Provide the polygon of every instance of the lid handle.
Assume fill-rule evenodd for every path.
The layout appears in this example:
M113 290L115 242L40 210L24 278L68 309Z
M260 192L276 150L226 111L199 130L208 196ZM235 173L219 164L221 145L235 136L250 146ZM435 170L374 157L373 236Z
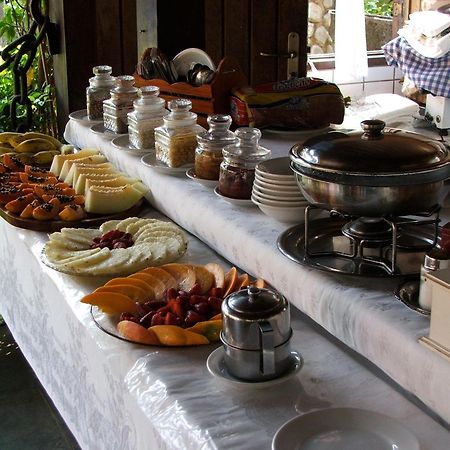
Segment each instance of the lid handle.
M376 119L371 120L366 120L362 121L360 125L364 132L360 138L367 140L371 140L382 139L383 135L383 131L386 125L384 121Z
M252 303L254 303L258 301L258 297L260 293L260 289L257 288L252 286L249 286L247 290L249 298L249 302Z
M274 340L274 333L273 329L271 325L268 321L264 321L259 323L261 343L261 349L260 368L261 372L265 375L270 375L275 373L275 363Z

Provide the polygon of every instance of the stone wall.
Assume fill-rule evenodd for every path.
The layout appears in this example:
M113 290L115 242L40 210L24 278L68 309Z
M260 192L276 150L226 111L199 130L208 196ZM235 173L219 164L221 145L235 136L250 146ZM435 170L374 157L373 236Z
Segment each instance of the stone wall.
M308 44L311 54L330 53L334 53L333 37L334 33L331 32L334 17L332 17L331 11L335 9L335 0L310 0L309 3L308 39Z

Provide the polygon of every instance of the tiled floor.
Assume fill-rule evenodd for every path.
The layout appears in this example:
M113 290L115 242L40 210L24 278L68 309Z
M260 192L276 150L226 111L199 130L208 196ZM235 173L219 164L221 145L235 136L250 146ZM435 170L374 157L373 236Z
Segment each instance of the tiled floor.
M0 449L5 450L76 450L80 448L60 417L19 349L7 327L0 316Z

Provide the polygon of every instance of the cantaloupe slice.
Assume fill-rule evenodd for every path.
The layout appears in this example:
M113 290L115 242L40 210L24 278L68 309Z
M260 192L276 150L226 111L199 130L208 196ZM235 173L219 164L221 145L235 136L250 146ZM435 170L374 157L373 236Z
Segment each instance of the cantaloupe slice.
M238 285L237 290L244 288L250 285L250 281L249 277L247 273L243 273L238 279Z
M190 265L175 263L166 264L160 267L169 272L177 281L179 288L183 290L188 291L193 287L196 281L196 277L194 269Z
M127 210L137 203L144 195L130 184L125 186L116 188L108 188L92 187L86 191L85 198L85 210L90 213L104 214L119 213Z
M231 267L231 268L226 274L224 279L223 292L223 296L225 297L236 290L238 286L239 280L239 275L237 270L236 267Z
M124 320L117 323L117 328L120 334L127 339L131 341L143 344L152 345L161 345L155 333L150 329L145 328L141 325L131 321Z
M160 298L156 298L154 289L153 288L151 284L149 284L149 279L145 276L139 272L127 276L129 277L127 278L134 279L135 279L142 282L146 284L146 291L148 299L148 301L157 300Z
M221 318L218 320L212 320L199 322L190 328L186 328L187 331L189 331L200 334L206 337L210 342L214 342L220 340L220 333L222 329L222 322Z
M75 159L68 159L64 162L59 175L59 179L63 180L69 184L72 182L66 181L71 169L74 164L79 164L83 163L90 164L96 164L103 163L107 160L103 155L99 154L97 155L93 155Z
M155 299L159 299L163 298L164 291L167 289L165 283L159 279L155 276L148 272L140 271L142 272L138 272L141 278L140 279L144 281L149 285L151 286L155 293Z
M166 290L170 288L177 288L178 284L176 278L171 275L170 273L159 267L150 267L145 269L141 270L142 273L149 274L154 276L164 283L165 287Z
M119 314L123 312L128 312L134 314L136 313L136 305L134 301L129 297L125 295L120 293L110 292L94 292L87 295L81 299L82 303L90 304L96 306L104 312L108 314Z
M87 167L91 168L108 167L111 165L103 155L94 155L89 157L88 157L77 160L67 161L65 162L61 171L60 178L64 180L67 184L72 185L75 168L74 166Z
M156 325L149 328L149 330L153 331L162 345L171 346L178 346L201 345L209 344L209 340L201 334L195 333L174 325Z
M142 288L137 286L133 286L129 284L117 284L113 285L106 285L98 288L93 292L114 292L122 294L130 297L133 301L142 303L147 301L147 296L146 291Z
M133 287L137 287L145 291L146 293L146 299L148 296L147 288L149 287L148 284L140 279L136 278L124 277L118 277L108 281L104 286L117 285L128 285Z
M203 266L197 265L193 265L192 268L194 269L196 277L196 283L200 284L201 290L201 294L208 292L213 285L215 281L215 277L214 277L213 273L208 270Z
M99 150L92 148L85 148L76 153L67 154L55 155L52 162L50 170L52 172L58 177L64 164L65 160L78 159L88 156L99 154Z
M204 266L206 270L207 270L213 274L215 282L214 284L216 288L217 287L223 288L224 284L225 274L223 268L219 264L215 263L209 263Z

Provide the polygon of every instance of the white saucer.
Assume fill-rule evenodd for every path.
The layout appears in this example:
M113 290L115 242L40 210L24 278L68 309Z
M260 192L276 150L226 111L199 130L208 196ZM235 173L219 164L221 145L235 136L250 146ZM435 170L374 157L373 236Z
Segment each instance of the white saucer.
M88 110L85 109L81 110L75 111L69 114L69 119L73 120L79 123L86 125L90 125L98 123L103 122L103 119L100 119L92 120L88 118L87 111Z
M128 134L119 134L105 128L103 122L101 122L91 126L90 129L91 132L104 138L110 140L114 139L115 137L127 135Z
M214 189L214 191L217 196L230 203L239 206L255 206L251 200L252 199L237 199L225 196L220 193L218 186Z
M214 63L208 54L202 50L198 48L187 48L178 53L172 60L178 75L181 76L186 77L188 72L192 67L193 65L197 63L208 66L210 69L215 70L216 68Z
M303 450L389 450L395 449L400 450L419 450L420 446L416 437L406 428L402 424L390 417L367 410L352 408L332 408L323 410L314 411L294 418L284 424L276 433L272 442L272 450L290 450L294 449Z
M197 182L206 186L211 187L217 186L218 182L218 180L211 180L197 177L195 173L195 169L192 167L186 171L186 176L191 179Z
M126 135L121 135L114 138L111 142L113 146L121 150L130 154L133 154L138 156L156 151L153 149L139 149L135 147L130 143L128 134L124 134Z
M210 354L207 360L207 369L211 374L227 384L237 387L241 387L255 389L267 388L287 381L299 372L303 365L303 358L298 352L294 351L291 352L292 362L292 367L283 375L277 378L265 381L254 382L242 380L231 375L227 370L224 360L224 350L223 346L220 346Z
M170 167L164 163L156 159L155 153L148 153L141 158L141 162L146 166L150 167L162 173L170 175L178 175L185 174L187 169L193 166L192 164L184 165L180 167L175 167L177 168Z

